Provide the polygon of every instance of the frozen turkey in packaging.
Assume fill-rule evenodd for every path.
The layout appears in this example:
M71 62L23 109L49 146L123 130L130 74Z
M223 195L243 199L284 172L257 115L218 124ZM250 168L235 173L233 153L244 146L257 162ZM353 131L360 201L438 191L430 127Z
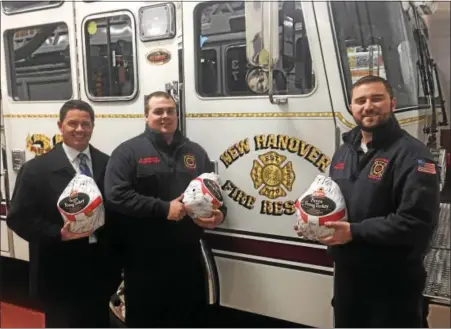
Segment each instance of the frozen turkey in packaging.
M65 223L69 221L70 222L69 231L76 233L83 233L95 230L104 225L105 219L105 212L102 195L94 180L89 176L77 174L70 182L62 193L57 203L57 207L62 216Z
M219 176L214 173L204 173L192 180L184 192L183 200L182 201L191 211L190 215L194 218L202 217L205 218L211 217L213 209L219 209L223 204L223 197L221 191L221 187L219 179Z
M302 231L304 239L313 240L317 240L332 235L335 229L324 226L325 222L342 221L347 220L347 212L345 200L339 187L331 178L322 175L318 175L303 195L296 201L295 205L297 221L297 229Z

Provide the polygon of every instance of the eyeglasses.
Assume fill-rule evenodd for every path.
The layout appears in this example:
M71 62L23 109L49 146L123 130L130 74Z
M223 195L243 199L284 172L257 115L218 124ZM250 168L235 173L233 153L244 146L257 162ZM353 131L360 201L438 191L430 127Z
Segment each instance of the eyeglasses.
M152 109L152 114L158 116L162 116L165 112L167 116L172 116L177 114L177 112L176 108L157 108L153 110Z

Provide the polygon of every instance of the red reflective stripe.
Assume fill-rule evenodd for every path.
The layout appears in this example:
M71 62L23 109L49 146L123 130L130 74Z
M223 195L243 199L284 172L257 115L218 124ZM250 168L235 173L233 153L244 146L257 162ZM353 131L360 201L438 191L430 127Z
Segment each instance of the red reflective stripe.
M75 217L76 216L81 213L88 215L88 213L94 211L98 206L102 204L102 200L103 201L101 196L98 196L95 200L84 209L74 214L71 214L64 211L60 209L60 212L70 221L74 221L76 220Z
M339 221L340 220L346 215L346 209L344 209L338 212L327 216L319 217L319 225L321 226L325 224L327 222ZM308 221L308 217L309 215L303 212L301 208L301 217L305 223L306 222Z
M102 200L101 196L98 196L90 205L83 210L83 213L86 214L95 210L98 206L102 204Z
M301 263L327 267L333 267L333 262L326 249L313 248L308 246L296 245L282 241L266 241L240 237L218 234L207 233L206 238L211 248L220 251L226 251L236 253L241 253L247 255L270 258L285 261L297 262Z
M219 208L221 206L220 202L215 198L205 186L203 183L201 178L194 179L201 182L202 193L210 195L212 197L213 201L212 200L213 205L215 208Z
M2 216L6 216L7 214L7 208L6 204L2 203L1 205L0 203L0 215Z

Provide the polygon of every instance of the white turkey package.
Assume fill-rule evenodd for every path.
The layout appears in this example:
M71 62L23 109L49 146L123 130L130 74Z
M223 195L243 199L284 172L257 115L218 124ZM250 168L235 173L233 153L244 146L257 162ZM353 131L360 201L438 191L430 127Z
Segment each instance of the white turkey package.
M295 205L297 221L297 229L302 231L305 239L316 241L331 235L334 233L334 229L324 226L325 222L343 221L347 220L347 211L345 201L339 186L329 177L318 175L304 194L296 201Z
M214 209L220 208L223 204L223 198L220 185L219 176L213 173L204 173L192 180L184 192L183 200L182 201L191 211L190 216L194 218L202 217L203 218L210 218Z
M72 179L59 198L57 205L58 209L62 216L65 223L69 221L70 222L69 231L76 233L83 233L95 230L104 225L105 221L105 212L102 195L94 180L89 176L78 174Z

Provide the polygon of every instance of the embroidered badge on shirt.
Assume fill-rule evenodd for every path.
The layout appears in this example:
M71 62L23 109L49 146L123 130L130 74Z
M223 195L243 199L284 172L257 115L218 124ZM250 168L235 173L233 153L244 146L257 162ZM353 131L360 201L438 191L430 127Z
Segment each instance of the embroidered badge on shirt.
M418 160L418 162L417 171L421 172L435 175L436 173L436 167L434 163L430 163L423 160Z
M156 157L145 157L147 158L142 158L139 160L139 164L156 164L160 163L160 158Z
M382 158L376 158L371 168L368 178L375 180L379 180L381 179L383 175L385 170L388 163L388 159Z
M190 154L188 154L184 156L184 164L186 168L191 169L195 169L196 167L196 161L194 155Z
M339 162L341 163L337 163L334 167L335 169L340 170L344 170L344 162Z

